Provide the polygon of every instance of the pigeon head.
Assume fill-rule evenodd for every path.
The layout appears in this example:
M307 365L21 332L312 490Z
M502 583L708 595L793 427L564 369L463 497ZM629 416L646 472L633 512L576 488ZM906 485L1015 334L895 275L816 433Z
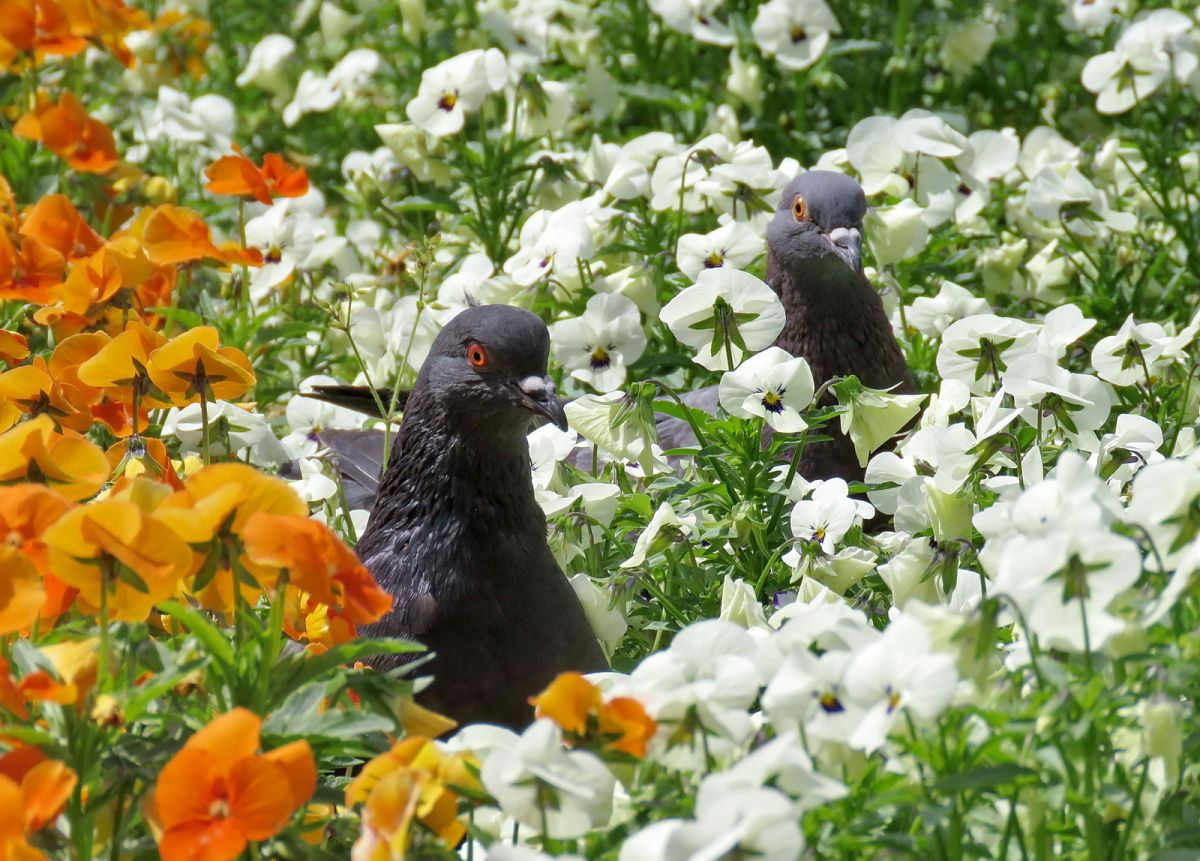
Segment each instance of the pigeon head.
M460 432L527 431L532 415L541 416L565 431L568 422L557 397L554 383L546 374L550 335L542 320L528 311L505 305L486 305L467 308L451 320L437 336L422 367L413 394L422 393L422 400L432 400Z
M784 189L775 214L767 229L768 246L778 265L788 269L838 260L856 274L861 274L862 221L867 207L865 195L860 185L853 178L836 172L815 170L796 177Z

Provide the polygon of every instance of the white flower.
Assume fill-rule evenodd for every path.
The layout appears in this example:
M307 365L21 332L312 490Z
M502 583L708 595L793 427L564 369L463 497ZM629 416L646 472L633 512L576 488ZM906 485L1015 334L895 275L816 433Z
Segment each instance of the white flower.
M303 458L314 456L320 448L318 434L324 429L357 429L364 425L367 417L361 413L298 394L289 400L286 409L286 417L291 432L280 441L292 458ZM312 386L338 383L334 378L322 375L306 377L299 385L300 393L309 390Z
M655 512L645 529L638 536L633 553L629 558L620 564L621 568L633 568L644 564L649 553L654 549L655 543L664 528L672 527L686 538L692 535L697 527L697 516L693 514L677 515L672 505L664 501Z
M621 848L617 861L703 861L714 858L750 856L765 861L795 861L803 851L804 843L795 806L786 794L774 788L731 785L725 774L714 774L704 780L697 795L694 821L668 819L656 822L627 838Z
M247 246L259 249L263 256L263 265L252 270L250 274L251 297L256 301L264 297L269 289L285 282L307 259L316 241L310 217L292 211L292 201L285 199L276 203L264 213L246 222L245 233Z
M815 63L825 51L831 36L841 33L840 25L824 0L770 0L759 7L750 31L764 55L773 56L782 68L792 71L801 71Z
M229 152L236 129L236 116L233 104L227 98L214 94L202 95L193 100L184 93L164 85L159 87L156 100L142 112L138 122L134 124L134 137L139 143L127 151L126 156L130 161L143 161L149 154L149 144L162 141L196 145L202 157L214 159Z
M917 395L896 394L868 388L849 380L841 383L835 383L832 387L840 405L845 408L839 418L840 430L850 436L859 465L866 467L870 454L903 429L920 411L921 405L928 396L923 394Z
M312 502L328 500L336 495L338 487L337 483L324 474L321 461L311 458L298 458L298 463L301 475L300 479L288 482L290 487L303 499L307 502Z
M495 266L484 252L470 253L464 258L456 271L442 278L438 291L438 302L447 305L456 305L465 307L477 304L506 304L514 295L514 285L507 279L496 275Z
M460 54L424 71L417 95L406 105L406 114L417 126L438 137L454 134L461 130L465 121L466 112L478 109L488 95L502 88L507 81L508 75L507 61L499 50L493 48L485 50L477 49Z
M296 44L289 36L282 34L272 34L266 36L257 43L252 50L244 68L237 78L235 83L240 87L254 85L268 90L281 97L287 93L288 83L284 69L287 60L295 53Z
M572 276L578 260L592 257L594 240L587 218L587 205L581 201L573 201L554 211L539 210L529 217L521 229L519 251L505 262L504 270L518 285L529 286L553 274L562 275L565 268L568 278Z
M792 511L790 521L792 534L796 540L816 542L826 554L834 553L835 546L853 526L874 515L874 508L870 504L849 498L848 484L842 479L834 478L819 483L809 499L797 502Z
M628 624L619 606L613 606L609 596L596 585L586 573L580 573L571 577L569 581L584 610L590 624L598 639L603 643L610 654L620 642L628 628Z
M936 362L939 374L944 378L958 381L968 386L977 395L995 390L1004 371L1014 359L1036 348L1037 327L1022 320L983 313L963 318L953 323L944 330Z
M637 307L632 300L616 293L599 293L590 298L582 316L553 323L549 328L551 340L556 356L574 377L602 392L612 391L624 384L628 365L639 359L646 347L646 339Z
M378 70L382 64L382 59L378 53L369 49L355 49L346 54L325 76L308 68L302 74L291 102L284 108L282 117L285 125L289 127L294 126L305 114L328 112L346 99L356 96L366 83Z
M677 32L691 36L701 42L727 47L735 43L735 36L726 25L714 17L715 9L721 5L721 0L649 0L650 9L661 17L666 25Z
M480 776L484 785L506 814L538 833L545 827L546 836L561 839L579 838L591 829L607 822L611 813L615 780L603 762L587 751L568 751L563 745L561 730L549 719L536 720L510 747L492 751L484 760Z
M866 216L866 225L873 255L880 265L888 265L914 256L924 248L928 238L929 228L924 217L924 210L914 199L907 198L894 205L872 209Z
M1060 24L1066 29L1094 33L1099 33L1106 29L1116 15L1126 4L1127 0L1067 0L1066 7L1059 18Z
M945 69L952 75L960 77L966 75L985 59L997 36L997 28L995 23L983 17L975 17L964 22L956 23L946 28L940 51L940 58Z
M1138 324L1130 314L1116 334L1099 339L1092 351L1091 359L1099 377L1116 386L1128 386L1138 382L1149 384L1153 381L1156 367L1170 338L1163 326L1153 322Z
M251 462L260 465L275 465L287 462L290 458L273 434L264 416L244 409L226 401L215 401L207 405L208 433L211 453L221 455L228 454L242 459L248 454ZM204 422L200 403L195 403L182 408L174 407L169 411L163 425L163 434L174 436L180 441L181 453L201 452Z
M958 320L972 315L989 313L991 309L987 300L976 296L968 290L948 280L942 280L937 297L919 297L914 300L907 313L907 322L929 338L939 336L951 324Z
M763 352L751 357L736 369L725 373L722 377L719 388L719 402L732 415L744 418L756 416L764 419L774 430L785 433L803 431L807 426L799 412L811 403L815 388L811 371L806 360L800 357L793 357L779 347L770 347Z
M694 285L680 292L661 310L660 317L680 341L699 351L694 360L710 370L733 370L748 353L761 350L773 343L786 323L786 314L776 294L761 280L747 273L726 267L701 271Z
M762 705L772 726L787 731L803 731L810 743L846 743L864 716L863 709L846 695L846 673L854 653L831 648L819 656L806 650L791 651L774 674L762 695ZM869 640L874 641L880 636L872 631Z
M684 720L693 709L701 723L709 732L739 744L753 733L754 727L748 710L759 694L760 680L755 664L755 640L744 627L724 620L710 619L691 624L678 634L667 650L651 654L634 670L625 686L613 692L637 697L655 719L661 722ZM702 758L699 766L706 769Z
M753 261L761 254L765 244L762 235L743 222L732 221L706 234L685 234L680 237L676 251L677 266L682 273L694 281L703 270L728 266L735 269L742 269Z
M950 704L957 681L954 655L933 650L930 634L922 624L911 617L902 614L892 620L880 639L855 654L845 673L847 697L864 710L865 715L848 741L851 746L870 752L882 746L891 727L906 712L926 721L934 719Z
M726 574L722 587L719 618L736 623L748 628L767 627L767 623L765 613L752 585L744 580L735 580L731 575Z
M638 461L644 468L651 469L655 460L652 443L656 438L653 427L646 427L644 422L631 417L614 427L613 422L625 409L626 396L621 392L612 392L602 395L585 395L568 402L564 408L571 428L583 436L590 442L620 459Z
M1192 19L1180 12L1169 9L1158 9L1139 18L1122 33L1113 51L1103 53L1093 57L1085 64L1081 76L1083 85L1097 96L1096 110L1108 114L1123 113L1151 95L1173 75L1180 82L1186 82L1200 64L1192 45L1185 37L1195 25Z

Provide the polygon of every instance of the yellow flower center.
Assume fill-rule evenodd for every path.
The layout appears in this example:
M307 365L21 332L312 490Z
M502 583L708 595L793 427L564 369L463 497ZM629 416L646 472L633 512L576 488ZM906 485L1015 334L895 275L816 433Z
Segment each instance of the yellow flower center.
M208 811L209 816L213 818L226 818L231 814L231 809L228 800L224 798L217 798L211 804Z
M782 392L768 391L764 393L761 401L764 408L770 412L778 414L783 412Z
M20 547L24 544L23 536L16 530L11 530L5 538L5 542L10 546L16 547Z
M608 352L601 346L596 346L591 352L589 362L592 369L597 370L607 368L611 365L611 358Z
M844 711L844 707L841 703L839 698L832 692L825 692L819 696L819 702L822 709L827 713L838 713Z
M704 260L704 268L718 268L722 266L724 261L722 253L719 251L712 251Z
M814 531L813 535L814 541L820 542L825 539L827 534L825 528L819 527Z
M444 111L449 112L453 110L457 102L457 94L453 92L449 92L444 94L438 102L437 107Z

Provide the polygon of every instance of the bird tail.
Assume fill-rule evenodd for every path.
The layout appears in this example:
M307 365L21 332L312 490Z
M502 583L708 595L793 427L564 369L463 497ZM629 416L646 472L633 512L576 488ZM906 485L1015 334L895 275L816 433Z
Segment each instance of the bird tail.
M377 418L389 418L389 410L403 411L409 394L407 390L394 391L387 387L372 389L372 387L336 384L313 385L310 391L302 392L304 396L353 410Z
M347 505L352 509L371 509L381 480L388 437L381 429L327 429L318 432L319 441L333 451L335 464L340 474Z

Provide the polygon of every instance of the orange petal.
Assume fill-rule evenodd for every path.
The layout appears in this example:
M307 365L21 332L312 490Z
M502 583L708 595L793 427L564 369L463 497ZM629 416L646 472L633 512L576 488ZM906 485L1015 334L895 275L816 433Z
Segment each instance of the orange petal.
M280 766L286 774L291 791L294 805L298 807L311 799L316 787L316 768L312 751L307 741L299 740L275 749L263 755L263 758Z
M247 840L238 823L230 819L206 819L186 822L168 830L163 835L158 845L161 861L231 861L239 856L246 848Z
M46 593L37 569L19 548L6 544L0 544L0 634L9 634L29 630L39 615L46 597Z
M581 736L586 733L588 716L600 707L601 694L599 689L577 672L565 672L558 675L548 688L529 701L536 707L536 717L549 717L564 730Z
M259 746L261 723L259 716L244 708L236 708L219 716L192 736L185 747L205 751L224 767L228 768L241 759L255 755Z
M235 819L249 840L263 840L276 834L284 825L299 805L291 797L288 775L282 766L263 757L247 757L235 763L230 774L230 797L231 817Z
M47 760L33 767L21 782L24 810L23 816L26 833L35 833L56 817L70 796L77 782L77 775L61 761Z
M225 784L225 771L208 751L186 745L162 768L154 792L154 797L157 816L163 828L169 831L180 825L210 818L213 805Z

